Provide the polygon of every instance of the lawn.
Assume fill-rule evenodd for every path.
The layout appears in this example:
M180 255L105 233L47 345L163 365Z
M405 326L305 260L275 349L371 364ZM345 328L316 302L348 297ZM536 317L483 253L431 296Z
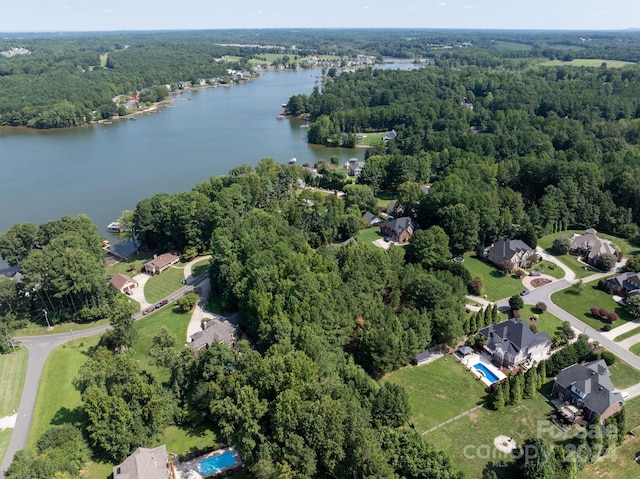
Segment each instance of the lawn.
M18 348L15 353L9 353L0 355L0 371L5 372L0 377L0 418L12 415L17 411L19 405L25 377L28 357L28 351L24 348ZM2 462L10 441L12 435L13 429L7 429L4 431L0 431L0 462Z
M144 293L146 301L152 304L157 302L181 288L184 280L184 272L183 268L172 267L162 273L151 277L144 286Z
M552 409L546 400L553 384L549 381L533 399L524 400L518 406L507 406L500 411L480 409L426 435L426 440L430 442L438 449L443 451L451 458L453 465L464 473L465 477L474 478L480 477L487 463L504 463L494 469L499 478L507 478L518 477L513 469L511 455L498 452L493 445L495 436L504 435L511 437L519 444L529 437L535 437L539 431L544 435L560 432L545 418Z
M583 290L580 294L572 287L554 293L551 297L552 301L558 306L590 326L595 329L599 330L605 323L591 314L589 310L593 307L607 308L605 309L615 312L619 315L620 319L612 324L613 329L633 319L631 318L623 307L614 301L610 295L598 289L596 284L589 283L585 285Z
M620 342L632 337L640 333L640 326L639 326L635 328L614 338L614 342Z
M69 342L60 346L53 350L44 366L37 395L32 425L28 437L27 447L32 448L43 433L51 426L69 423L79 425L83 425L84 418L79 408L81 401L80 393L72 385L72 381L81 366L89 357L87 353L90 347L96 346L99 340L99 335L77 341L78 347L74 347L73 342Z
M19 336L31 336L48 335L64 333L68 333L72 330L77 332L108 324L109 324L109 319L105 318L97 321L86 323L78 323L68 322L55 325L49 330L45 324L39 324L31 322L28 323L27 327L20 329L16 331L16 340L19 340Z
M206 259L201 261L200 261L192 265L192 275L195 279L196 278L208 270L210 265L210 260Z
M356 236L356 241L360 244L366 244L376 247L372 243L377 240L383 238L383 236L380 232L380 228L375 226L373 227L367 228L360 231Z
M640 356L640 343L636 343L629 348L629 351L636 355Z
M392 201L397 201L397 197L394 193L386 192L380 192L376 195L377 205L379 207L386 208L388 204Z
M383 380L402 385L407 390L412 411L411 420L417 430L423 432L484 402L486 398L484 387L472 374L450 356L446 356L426 365L403 368L386 376Z
M126 261L121 261L113 264L107 267L107 275L112 276L118 273L125 274L133 276L137 274L141 271L143 265L147 260L151 259L152 255L150 252L139 253L139 254L130 256Z
M525 305L524 309L521 312L521 316L527 319L528 325L535 325L538 332L547 332L552 339L555 333L562 325L562 321L551 313L547 312L540 313L533 305ZM534 317L534 316L538 318L536 321L532 321L528 318Z
M184 456L191 452L201 451L216 446L219 442L215 432L205 426L201 426L197 428L190 430L175 426L170 426L165 429L163 434L152 447L154 447L165 444L168 451L181 456Z
M609 370L611 374L611 379L615 387L619 389L624 389L640 382L640 371L619 358L618 357L613 365L609 366Z
M554 60L545 61L540 65L547 66L571 66L594 67L601 67L603 63L610 68L619 68L631 65L635 65L636 63L618 60L598 59L575 59L570 61Z
M483 282L483 287L482 294L490 301L496 301L513 296L523 290L523 285L521 280L514 275L506 276L491 265L479 259L472 253L467 253L463 256L465 260L463 264L469 271L472 278L481 277Z
M381 143L384 136L385 136L386 132L365 132L367 133L362 133L363 139L357 141L357 146L371 146L375 144Z
M622 252L624 256L634 256L640 253L640 248L632 245L626 239L603 233L597 232L598 237L609 239L613 244L616 250L618 250ZM562 231L546 235L538 240L538 245L544 249L548 250L551 246L554 239L561 236L570 238L574 233L579 234L584 234L584 230L568 230L566 231Z
M543 260L527 271L539 271L544 274L552 277L556 279L562 279L564 276L564 270L557 265L547 260Z

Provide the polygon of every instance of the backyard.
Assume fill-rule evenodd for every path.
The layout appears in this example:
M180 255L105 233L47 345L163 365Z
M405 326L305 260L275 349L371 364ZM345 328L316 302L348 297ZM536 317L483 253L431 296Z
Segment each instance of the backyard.
M418 432L423 432L476 406L483 403L486 399L485 387L476 378L451 356L446 356L426 365L403 368L386 376L383 380L402 385L408 391L412 414L411 421Z
M483 286L482 294L490 301L494 302L506 298L513 296L523 290L523 285L522 280L515 275L510 275L506 276L493 266L476 257L473 253L467 253L463 256L465 260L463 264L469 271L472 278L478 277L482 278Z
M597 330L601 329L606 323L591 314L590 309L594 307L604 308L611 312L617 313L620 319L611 324L612 328L617 327L633 319L622 306L617 303L610 295L602 291L597 288L597 283L589 283L584 285L582 291L578 291L576 288L572 287L556 292L551 296L553 303L587 324L591 327Z
M140 272L144 263L152 257L152 253L145 252L130 256L126 261L121 261L113 264L107 267L107 272L108 276L112 276L118 273L125 274L129 276L134 276Z
M28 356L28 351L23 348L18 348L15 352L0 355L0 371L4 372L0 378L0 418L13 415L18 408L25 378ZM12 427L4 430L0 430L0 462L2 462L10 441L13 430Z

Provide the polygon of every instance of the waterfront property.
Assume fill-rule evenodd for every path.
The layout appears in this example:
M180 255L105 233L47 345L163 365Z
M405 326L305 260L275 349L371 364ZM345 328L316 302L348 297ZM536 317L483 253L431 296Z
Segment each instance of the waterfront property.
M165 253L160 255L156 255L151 259L143 264L143 271L151 275L159 274L170 268L170 267L179 262L180 257L172 253Z
M130 291L138 286L138 282L132 278L125 274L119 273L114 274L110 280L110 283L116 287L121 293L126 294Z

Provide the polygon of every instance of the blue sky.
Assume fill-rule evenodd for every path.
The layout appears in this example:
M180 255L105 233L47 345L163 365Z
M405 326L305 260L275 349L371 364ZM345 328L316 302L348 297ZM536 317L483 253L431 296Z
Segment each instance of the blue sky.
M620 29L640 27L640 0L363 0L207 0L132 0L0 0L0 30L5 32L179 29L344 27L441 28L543 29Z

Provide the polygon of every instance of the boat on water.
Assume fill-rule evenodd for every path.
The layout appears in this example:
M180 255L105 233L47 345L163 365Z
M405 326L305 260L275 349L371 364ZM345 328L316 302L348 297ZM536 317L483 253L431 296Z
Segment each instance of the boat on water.
M290 165L295 165L297 163L297 159L294 157L295 158L291 158L288 163Z
M111 233L122 233L124 230L120 222L115 221L111 223L107 226L107 230Z
M286 117L285 115L281 114L280 114L275 117L279 120L285 119Z

